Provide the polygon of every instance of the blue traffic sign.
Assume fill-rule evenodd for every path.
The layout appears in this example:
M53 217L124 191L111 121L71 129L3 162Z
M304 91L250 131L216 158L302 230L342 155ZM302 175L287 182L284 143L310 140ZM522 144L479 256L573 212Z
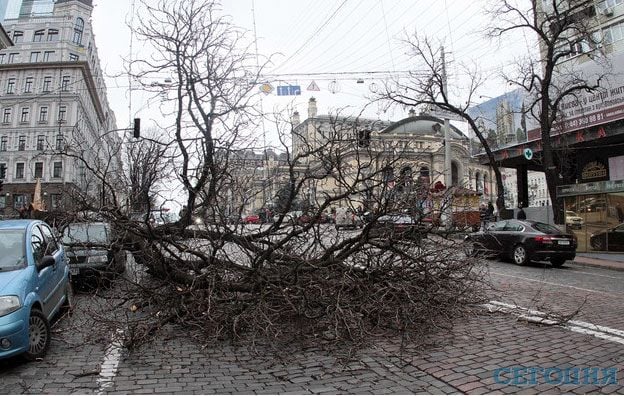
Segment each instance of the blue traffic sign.
M278 86L277 89L277 96L282 96L301 95L301 87L298 85L289 85L285 86Z

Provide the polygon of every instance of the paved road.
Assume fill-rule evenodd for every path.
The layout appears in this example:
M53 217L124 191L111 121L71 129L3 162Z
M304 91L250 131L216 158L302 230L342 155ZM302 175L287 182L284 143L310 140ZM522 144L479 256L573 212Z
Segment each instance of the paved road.
M226 343L204 346L185 336L184 331L171 327L152 344L130 351L110 341L115 329L107 326L104 320L115 312L118 300L105 298L119 293L119 283L109 292L78 294L75 315L57 320L52 348L44 361L24 364L16 359L0 362L0 394L35 393L264 393L303 393L307 394L340 393L561 393L624 393L624 345L617 332L595 331L578 325L536 323L534 312L507 308L514 305L548 314L565 314L581 309L574 321L601 325L600 329L623 330L624 273L569 264L558 270L544 265L519 267L510 263L488 262L491 281L496 290L491 291L491 301L506 309L488 311L482 307L475 307L472 315L459 319L452 332L439 331L427 348L410 346L401 351L401 339L376 339L352 361L341 360L341 355L327 353L315 347L281 347L276 350L270 345L257 345L255 353ZM539 375L531 382L528 376L515 377L530 383L514 382L512 374L523 367L541 370L596 370L597 384L588 375L573 383L563 384Z

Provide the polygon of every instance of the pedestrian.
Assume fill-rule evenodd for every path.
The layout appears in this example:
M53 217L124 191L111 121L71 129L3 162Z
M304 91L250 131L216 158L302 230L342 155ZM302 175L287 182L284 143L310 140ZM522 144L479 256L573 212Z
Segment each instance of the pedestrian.
M491 222L492 221L494 220L494 207L491 201L489 201L487 207L486 213L487 221Z
M484 231L486 226L487 220L487 208L485 204L483 203L480 205L479 212L481 224L481 227Z
M526 214L524 210L523 211L523 207L522 203L520 203L516 218L519 220L526 220Z

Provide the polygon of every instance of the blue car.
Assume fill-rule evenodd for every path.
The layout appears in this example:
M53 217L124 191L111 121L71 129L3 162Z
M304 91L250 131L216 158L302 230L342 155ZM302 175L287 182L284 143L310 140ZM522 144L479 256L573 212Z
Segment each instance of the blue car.
M58 241L51 229L46 223L38 220L0 220L0 359L22 354L28 361L42 358L48 349L51 338L50 320L65 306L70 306L72 295L69 270L63 247Z

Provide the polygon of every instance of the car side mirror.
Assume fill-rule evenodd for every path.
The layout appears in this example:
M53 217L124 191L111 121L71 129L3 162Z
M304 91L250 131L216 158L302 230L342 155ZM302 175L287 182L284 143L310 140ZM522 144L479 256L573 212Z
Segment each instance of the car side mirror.
M44 269L45 268L55 265L55 260L53 256L47 255L43 256L36 266L38 271L40 271Z

